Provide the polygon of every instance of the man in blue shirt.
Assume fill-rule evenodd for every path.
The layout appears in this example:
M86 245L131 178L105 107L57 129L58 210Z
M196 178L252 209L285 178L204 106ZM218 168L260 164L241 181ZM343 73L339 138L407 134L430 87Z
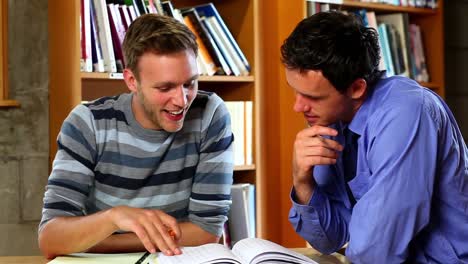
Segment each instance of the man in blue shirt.
M375 30L366 27L354 16L333 12L316 14L300 22L281 47L282 59L286 69L286 80L296 93L294 110L303 114L310 126L298 133L294 144L293 163L293 186L291 194L293 205L290 212L289 219L296 231L314 247L324 253L333 253L348 243L345 254L353 263L468 263L468 151L457 124L450 110L439 96L410 79L398 76L386 78L378 69L379 57L378 39Z

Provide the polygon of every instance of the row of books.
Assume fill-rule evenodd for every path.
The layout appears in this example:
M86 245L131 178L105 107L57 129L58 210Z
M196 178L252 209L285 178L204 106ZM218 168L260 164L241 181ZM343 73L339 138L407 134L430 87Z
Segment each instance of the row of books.
M419 26L415 24L409 24L408 13L376 14L375 12L362 9L353 12L361 18L366 26L374 28L378 32L380 49L381 51L379 69L386 70L387 76L402 75L416 80L420 82L429 82L430 78L427 68L421 30ZM330 5L316 2L308 2L307 7L307 14L310 15L320 12L330 10Z
M253 142L252 143L253 125L252 121L253 113L253 106L252 101L226 101L225 103L228 110L231 116L231 123L232 131L234 135L234 144L233 148L234 152L234 164L239 166L240 165L249 165L253 164L253 154L252 150Z
M212 3L178 9L173 7L171 1L149 0L81 0L80 28L81 46L81 72L122 72L125 66L122 49L122 45L126 31L132 22L140 15L150 13L172 16L188 26L196 36L199 49L197 60L201 75L226 75L245 76L250 74L250 66L248 61L215 7Z
M360 2L365 2L382 3L399 6L422 7L420 8L437 8L437 0L360 0Z
M380 3L398 6L406 6L410 7L427 8L437 8L438 4L437 0L346 0L348 1L355 2L376 3ZM343 4L344 0L308 0L306 1L313 2L323 3L334 4Z

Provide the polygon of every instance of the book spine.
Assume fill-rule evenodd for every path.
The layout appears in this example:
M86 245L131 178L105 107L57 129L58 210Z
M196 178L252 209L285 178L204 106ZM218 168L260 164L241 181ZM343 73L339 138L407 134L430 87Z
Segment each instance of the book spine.
M92 43L93 71L98 72L104 72L105 70L104 66L104 62L102 54L101 44L97 30L96 20L96 16L93 2L90 2L90 17L92 36Z
M85 72L92 72L93 68L92 57L91 26L90 11L91 13L90 4L90 0L81 0L81 34L82 38L81 41L82 53L81 70Z
M221 38L222 43L223 42L224 46L227 50L233 60L233 61L239 70L241 75L245 76L250 74L248 70L242 62L242 61L231 42L229 40L218 21L215 17L207 17L208 21L209 21L216 32Z
M224 70L223 66L227 66L227 64L216 46L213 39L206 28L202 23L200 18L196 10L192 8L193 9L185 10L183 14L187 16L191 21L201 40L205 46L215 65L216 69L215 74L220 75L229 75Z
M198 45L199 49L199 55L202 59L202 63L205 65L206 73L210 76L214 75L215 71L216 73L216 68L214 63L213 60L208 52L206 47L202 41L195 28L192 22L188 16L184 16L184 21L188 28L193 32L196 37L196 41Z
M201 17L202 22L210 32L218 46L223 56L227 62L232 72L235 76L240 76L240 73L241 74L239 69L236 65L233 59L229 53L222 40L220 36L213 26L209 19L205 17Z
M119 30L120 31L117 19L114 8L114 4L108 4L107 6L109 18L110 27L114 52L117 69L117 72L123 72L124 65L123 64L123 56L121 44L119 34Z
M107 8L105 0L94 0L94 6L96 11L97 25L97 30L99 34L99 38L101 42L101 46L103 54L105 71L110 72L116 72L117 70L112 41L111 32L107 11Z
M236 51L236 52L241 59L247 71L250 71L250 67L249 63L244 55L242 51L229 30L221 17L218 12L215 6L211 3L210 3L208 4L207 4L195 7L199 13L200 16L204 16L208 17L210 16L214 16L220 25L220 26L229 40L229 41Z

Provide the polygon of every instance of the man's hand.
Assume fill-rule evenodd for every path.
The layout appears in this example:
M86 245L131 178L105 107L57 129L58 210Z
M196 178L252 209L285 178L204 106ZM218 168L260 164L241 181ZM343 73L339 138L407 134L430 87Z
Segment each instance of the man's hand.
M135 233L144 246L149 252L154 253L158 249L166 255L177 255L182 253L178 246L177 242L181 236L181 231L176 219L160 210L154 210L135 208L124 206L119 206L111 209L111 221L116 227L116 229Z
M338 151L342 151L343 147L336 141L322 137L323 136L335 136L339 133L334 129L318 125L314 125L299 132L296 137L293 153L293 183L296 193L296 199L301 204L306 204L312 195L315 186L315 182L312 176L312 170L315 165L326 165L335 164L338 156Z

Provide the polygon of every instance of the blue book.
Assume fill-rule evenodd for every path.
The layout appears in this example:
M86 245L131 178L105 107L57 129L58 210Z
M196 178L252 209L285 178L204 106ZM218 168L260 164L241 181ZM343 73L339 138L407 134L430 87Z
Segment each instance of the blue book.
M236 52L241 59L247 70L250 71L250 66L246 58L237 43L229 30L219 14L216 8L212 3L208 3L208 4L199 5L194 7L197 11L201 18L202 17L215 17L218 22L221 26L226 35L234 48Z

